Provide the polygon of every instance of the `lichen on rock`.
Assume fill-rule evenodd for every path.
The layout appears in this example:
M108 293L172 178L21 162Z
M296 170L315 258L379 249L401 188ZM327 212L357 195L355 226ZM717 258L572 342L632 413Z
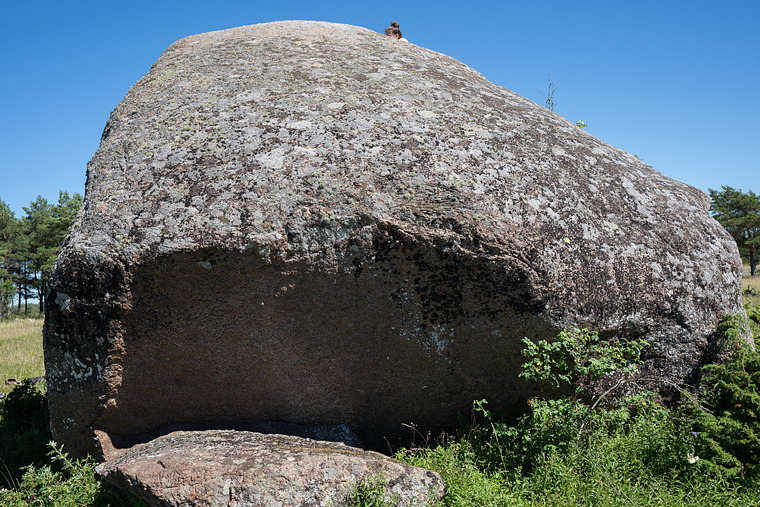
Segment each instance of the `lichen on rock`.
M378 453L349 447L341 443L319 441L291 436L227 430L221 431L174 432L144 444L139 444L98 467L97 471L110 482L134 494L151 505L172 506L212 506L223 505L246 506L337 506L352 505L351 498L361 485L379 484L387 501L399 506L438 505L446 490L444 482L437 473L404 464Z
M643 370L680 383L694 373L708 353L718 319L726 313L741 313L740 260L733 240L708 213L708 199L701 191L667 178L633 156L604 143L559 116L487 80L477 72L447 56L356 27L318 22L276 22L190 36L171 45L110 115L98 151L88 165L85 202L53 271L45 332L45 350L53 433L73 454L102 453L96 432L118 443L187 423L217 428L264 421L347 425L371 448L402 439L406 422L433 433L449 428L474 399L488 398L494 404L519 407L535 392L518 380L522 338L548 338L564 327L589 327L605 337L645 338L649 343Z

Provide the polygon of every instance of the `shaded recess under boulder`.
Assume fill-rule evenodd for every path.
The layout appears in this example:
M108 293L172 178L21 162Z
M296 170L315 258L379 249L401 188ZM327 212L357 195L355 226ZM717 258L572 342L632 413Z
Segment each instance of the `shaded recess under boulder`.
M113 111L88 169L85 201L53 271L44 336L53 435L75 455L101 454L111 441L118 448L179 427L235 428L264 421L348 426L368 447L380 448L410 432L401 425L412 422L423 432L449 429L475 399L486 398L495 405L519 406L534 393L518 377L523 337L552 337L561 327L589 327L608 337L644 337L649 343L644 370L681 383L703 360L721 315L741 312L739 257L733 240L708 213L709 199L699 190L667 178L633 156L604 143L559 116L499 86L447 56L357 27L317 22L277 22L187 37L172 45Z

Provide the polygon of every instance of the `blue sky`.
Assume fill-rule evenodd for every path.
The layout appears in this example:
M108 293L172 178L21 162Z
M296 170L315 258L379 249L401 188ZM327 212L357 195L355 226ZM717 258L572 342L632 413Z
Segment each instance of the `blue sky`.
M411 42L458 59L500 85L543 105L550 75L556 86L555 111L574 122L583 120L593 136L636 155L665 175L704 190L724 185L760 192L760 1L577 0L507 1L386 1L382 2L330 1L133 0L129 2L75 1L5 2L2 10L0 99L3 105L0 126L0 197L19 215L39 195L56 202L59 190L83 193L87 163L97 148L103 128L112 109L171 43L187 35L288 18L348 23L381 32L393 19L400 23L404 36Z

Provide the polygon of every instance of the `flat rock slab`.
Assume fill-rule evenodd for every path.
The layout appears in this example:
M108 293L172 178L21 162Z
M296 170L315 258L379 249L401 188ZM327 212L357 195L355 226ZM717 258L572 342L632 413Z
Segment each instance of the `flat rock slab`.
M345 505L361 483L383 483L387 500L403 505L425 505L440 500L445 492L446 485L437 473L404 464L378 453L353 448L340 443L320 441L292 436L226 430L171 433L144 444L137 445L98 467L97 471L113 484L134 494L151 505L172 506L188 505L199 506L298 506Z

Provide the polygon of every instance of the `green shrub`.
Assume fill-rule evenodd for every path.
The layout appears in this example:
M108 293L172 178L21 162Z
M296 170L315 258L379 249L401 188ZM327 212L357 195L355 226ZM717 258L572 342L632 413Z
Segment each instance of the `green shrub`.
M45 393L44 384L40 383L34 384L25 381L22 385L15 387L0 403L0 415L4 424L12 431L24 431L30 429L43 429L47 428L49 418Z
M43 382L35 385L27 382L16 387L0 402L0 505L17 506L120 506L143 505L130 495L118 490L95 475L96 462L89 460L72 460L51 441L45 388Z
M724 363L705 365L703 382L707 388L702 396L703 405L692 403L689 407L694 426L698 454L705 468L711 472L731 478L751 478L760 476L760 353L748 346L740 336L744 331L743 321L735 316L728 316L722 321L718 329L723 335L730 354Z
M745 308L747 316L751 324L755 326L760 326L760 305L746 305Z
M749 305L745 306L746 313L748 318L750 329L754 340L757 346L760 346L760 305Z
M476 461L486 471L505 471L513 478L523 475L530 475L542 467L557 460L570 461L589 472L589 466L619 470L624 468L640 477L668 476L674 479L691 474L689 459L693 455L695 442L688 422L680 412L669 409L657 402L655 393L643 393L624 399L617 407L605 407L592 411L582 402L568 398L553 400L532 400L529 412L511 424L494 417L485 407L483 399L474 403L474 411L480 416L478 424L472 426L465 437L478 457Z
M616 372L631 373L635 372L640 361L641 350L647 345L645 339L629 340L622 338L611 341L601 341L598 333L585 329L574 329L570 331L562 330L553 341L540 340L536 343L527 338L522 339L525 346L522 353L527 359L519 376L528 381L550 384L554 390L568 384L576 384L577 388L576 394L583 394L583 388L593 385L604 378Z
M465 438L478 456L477 460L484 470L494 471L503 470L510 471L512 476L522 473L529 473L535 464L545 456L558 453L567 454L570 448L576 444L578 428L588 411L576 400L565 398L555 400L529 400L529 412L513 423L509 423L491 413L486 407L486 399L474 402L474 415L473 422Z

